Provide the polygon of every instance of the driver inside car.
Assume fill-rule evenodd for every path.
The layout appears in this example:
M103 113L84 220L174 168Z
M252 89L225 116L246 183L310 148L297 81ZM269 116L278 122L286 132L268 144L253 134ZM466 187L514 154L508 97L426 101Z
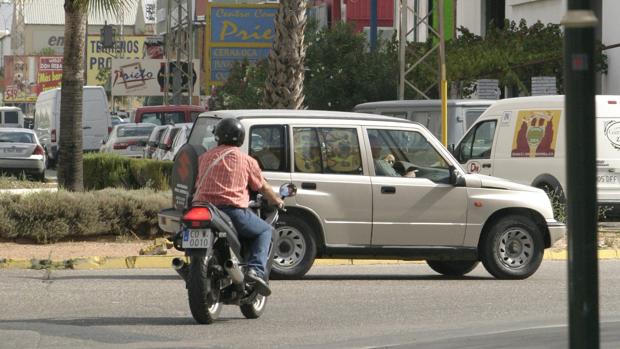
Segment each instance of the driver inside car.
M382 156L383 148L381 142L377 136L369 133L369 138L375 171L376 176L382 176L401 177L401 175L395 170L393 166L396 160L393 154L389 154ZM415 170L410 170L402 177L416 177Z

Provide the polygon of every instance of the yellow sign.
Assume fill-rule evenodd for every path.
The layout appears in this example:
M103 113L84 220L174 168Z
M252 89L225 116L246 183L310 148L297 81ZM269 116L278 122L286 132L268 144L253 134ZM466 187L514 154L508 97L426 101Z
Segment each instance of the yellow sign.
M100 39L100 35L89 35L87 45L87 62L86 66L87 72L87 85L102 85L106 83L107 79L103 81L97 79L101 70L106 70L110 71L112 67L112 59L117 58L136 59L149 58L151 57L145 57L146 53L145 46L145 40L149 36L130 36L126 35L116 42L114 48L107 49L103 48Z
M526 111L519 111L515 126L515 131L513 140L511 157L555 157L555 151L561 112L560 110L528 110Z

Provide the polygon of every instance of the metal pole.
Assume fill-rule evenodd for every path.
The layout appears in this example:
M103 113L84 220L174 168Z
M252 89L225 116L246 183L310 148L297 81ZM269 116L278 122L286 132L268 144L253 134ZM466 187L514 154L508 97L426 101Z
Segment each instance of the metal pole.
M371 50L373 53L376 49L377 37L377 0L371 0L370 3L370 10L371 14L370 19L370 42Z
M439 36L440 44L439 48L440 62L440 82L441 104L441 113L442 119L441 123L442 127L442 138L441 140L444 146L447 146L447 93L446 67L445 62L445 39L444 16L444 0L438 0Z
M166 17L166 31L164 39L165 41L165 58L164 83L164 95L163 99L164 105L168 105L169 96L169 92L170 86L169 87L170 63L171 62L170 58L172 46L170 41L171 41L171 6L171 0L167 0Z
M407 45L407 37L406 39L407 31L407 0L400 0L400 19L399 42L399 79L398 100L404 100L405 84L405 62L406 64L405 56Z
M193 29L194 21L194 15L192 11L192 0L187 0L187 10L188 14L187 18L188 22L187 24L188 28L187 38L189 39L187 44L189 53L188 56L188 63L187 61L188 69L188 104L193 105L193 70L194 48L193 44L194 40L194 33Z
M568 288L569 310L569 344L571 349L584 348L595 349L599 348L598 264L597 255L596 156L595 97L594 50L596 18L589 0L568 0L568 11L561 22L565 27L565 48L564 69L565 73L566 139L567 148L566 163L567 168L568 200Z

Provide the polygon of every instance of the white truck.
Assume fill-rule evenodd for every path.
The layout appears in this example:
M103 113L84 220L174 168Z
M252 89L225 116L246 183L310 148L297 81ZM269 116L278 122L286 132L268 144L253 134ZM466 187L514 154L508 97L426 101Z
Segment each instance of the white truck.
M98 151L102 142L108 134L111 129L111 118L109 113L107 96L103 87L99 86L84 86L83 91L82 118L83 146L83 151ZM58 158L58 145L60 125L60 110L61 88L57 88L40 93L38 97L35 108L34 129L48 157L48 163L55 164Z

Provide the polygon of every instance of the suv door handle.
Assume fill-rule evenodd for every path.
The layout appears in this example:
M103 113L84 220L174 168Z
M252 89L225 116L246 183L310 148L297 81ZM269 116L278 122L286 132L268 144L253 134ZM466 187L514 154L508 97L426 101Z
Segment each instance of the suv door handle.
M381 193L384 194L394 194L396 192L396 188L391 186L385 186L381 187Z
M481 167L486 168L491 168L491 164L489 163L485 163L481 165L483 166Z
M301 183L301 188L303 189L312 190L316 190L316 183L304 182Z

